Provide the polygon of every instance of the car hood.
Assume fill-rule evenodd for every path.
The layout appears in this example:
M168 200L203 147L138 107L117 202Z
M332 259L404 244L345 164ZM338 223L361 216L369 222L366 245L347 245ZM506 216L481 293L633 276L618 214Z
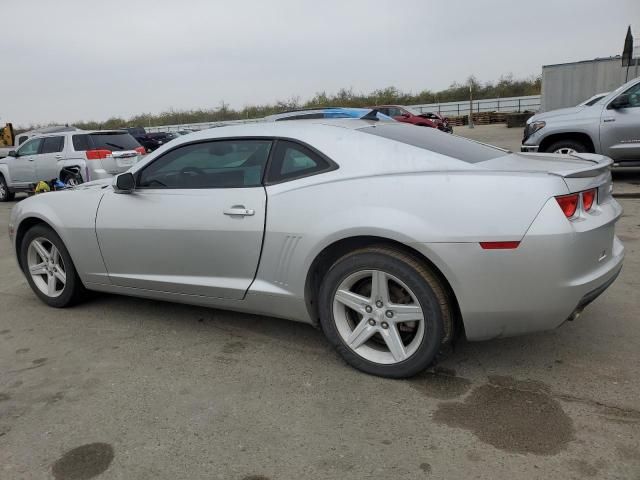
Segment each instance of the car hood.
M101 179L88 182L81 184L73 188L73 190L86 190L90 189L94 190L103 189L111 186L114 178L104 178L106 179Z
M586 108L591 108L584 106L580 106L576 107L564 108L541 113L535 115L528 119L527 123L530 123L536 121L546 120L550 118L565 116L574 115L578 114Z

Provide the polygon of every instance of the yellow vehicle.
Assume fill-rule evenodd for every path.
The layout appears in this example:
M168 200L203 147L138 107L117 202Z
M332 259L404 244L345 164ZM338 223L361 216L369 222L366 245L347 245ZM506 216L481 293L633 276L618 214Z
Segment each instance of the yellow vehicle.
M7 156L8 152L14 148L15 142L15 137L12 124L8 122L4 127L0 129L0 158L6 156Z

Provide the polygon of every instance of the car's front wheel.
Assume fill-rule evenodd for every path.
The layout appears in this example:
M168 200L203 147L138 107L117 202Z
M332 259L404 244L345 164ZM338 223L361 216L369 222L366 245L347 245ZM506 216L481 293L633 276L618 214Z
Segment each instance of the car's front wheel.
M583 153L588 152L587 147L580 142L573 140L561 140L550 145L545 151L546 153L565 154Z
M10 191L5 179L4 179L3 175L0 175L0 202L5 202L13 200L13 199L15 195L14 193Z
M427 266L416 258L398 250L386 247L373 247L356 251L340 258L327 272L321 285L319 297L320 320L323 331L329 340L350 365L367 373L392 378L403 378L412 376L427 368L434 360L442 344L445 325L451 325L451 308L445 291L440 281Z
M59 236L48 226L40 224L33 227L25 233L21 246L21 266L34 293L45 303L50 306L60 308L70 306L78 302L86 292L78 276L72 260L65 246Z

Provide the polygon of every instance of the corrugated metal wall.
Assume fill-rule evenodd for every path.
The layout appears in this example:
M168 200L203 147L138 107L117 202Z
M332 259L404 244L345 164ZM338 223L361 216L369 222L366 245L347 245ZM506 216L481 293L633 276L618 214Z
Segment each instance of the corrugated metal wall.
M543 66L542 71L541 111L547 111L559 108L574 106L597 93L614 90L626 81L627 67L622 67L621 57L563 64ZM640 65L636 62L636 66L629 66L628 80L640 76Z

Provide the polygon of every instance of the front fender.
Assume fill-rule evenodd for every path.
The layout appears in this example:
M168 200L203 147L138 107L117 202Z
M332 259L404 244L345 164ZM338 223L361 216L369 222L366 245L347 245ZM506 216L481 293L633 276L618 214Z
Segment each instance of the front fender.
M12 181L12 180L8 166L6 163L0 163L0 174L4 177L5 181L9 187L11 187Z
M61 239L70 254L81 280L86 283L109 283L105 265L99 247L95 231L95 225L97 209L103 193L100 189L79 189L75 190L43 193L26 199L17 204L12 211L11 220L14 232L13 243L16 254L19 250L18 244L25 232L25 225L35 219L45 223L53 229Z

